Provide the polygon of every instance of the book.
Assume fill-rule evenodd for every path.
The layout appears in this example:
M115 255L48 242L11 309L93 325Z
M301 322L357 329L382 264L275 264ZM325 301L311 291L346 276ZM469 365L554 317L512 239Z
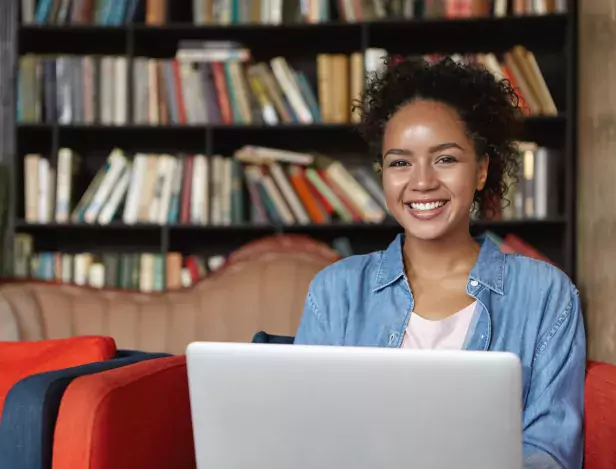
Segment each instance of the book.
M21 232L14 239L14 254L12 276L22 280L26 279L91 287L152 293L177 290L190 287L225 267L230 253L226 252L211 254L169 252L164 254L159 252L117 252L110 250L99 252L56 252L36 250L32 236ZM353 255L353 248L347 237L337 237L333 242L334 248L343 256Z
M370 188L365 188L355 174L356 166L349 169L341 162L325 156L246 144L231 155L137 153L132 155L118 148L114 149L87 183L82 194L77 192L75 178L68 174L67 161L78 161L83 158L70 148L61 148L58 157L58 172L51 164L49 158L39 154L30 154L25 157L24 209L27 223L78 223L106 225L113 222L128 224L188 224L206 226L227 226L241 224L321 224L335 221L363 223L382 223L389 214L383 204L384 196L375 179L370 179Z

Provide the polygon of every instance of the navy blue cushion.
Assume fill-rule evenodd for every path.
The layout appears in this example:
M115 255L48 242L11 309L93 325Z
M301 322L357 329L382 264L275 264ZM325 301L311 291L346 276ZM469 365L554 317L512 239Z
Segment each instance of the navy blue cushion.
M113 359L65 369L33 375L21 380L12 387L6 397L0 422L0 469L51 469L53 439L60 403L65 390L73 380L81 376L88 375L136 363L146 360L170 356L169 354L154 354L136 351L120 350Z
M260 331L254 335L252 342L255 343L264 343L287 344L294 344L294 337L288 336L283 336L267 334L266 332Z

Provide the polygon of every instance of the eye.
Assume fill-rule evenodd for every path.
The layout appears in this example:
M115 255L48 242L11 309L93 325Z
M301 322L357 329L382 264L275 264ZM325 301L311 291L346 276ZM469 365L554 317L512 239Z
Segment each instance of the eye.
M391 167L401 167L410 165L411 164L407 161L403 160L394 160L396 161L392 161L389 165Z
M458 161L457 160L455 157L451 156L442 156L437 159L437 163L448 164L454 163Z

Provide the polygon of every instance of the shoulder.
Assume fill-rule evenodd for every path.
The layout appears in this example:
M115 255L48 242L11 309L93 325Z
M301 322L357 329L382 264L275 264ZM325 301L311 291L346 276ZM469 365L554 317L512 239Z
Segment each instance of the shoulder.
M315 310L332 307L338 310L344 310L355 299L364 297L366 292L373 289L382 261L383 251L379 251L368 254L350 256L326 267L315 275L310 285L307 298Z
M505 254L505 295L518 311L523 310L527 322L531 324L536 324L540 336L544 338L545 345L561 327L574 326L581 322L581 309L578 289L568 276L559 268L549 263L515 254Z
M314 279L314 284L338 284L342 282L362 288L375 288L379 282L386 282L398 277L403 273L404 269L402 257L403 235L399 234L392 241L386 249L362 255L354 255L339 261L327 267L317 274Z
M353 255L338 261L326 267L316 274L312 282L312 287L333 288L341 284L362 284L376 277L383 255L383 251L377 251L368 254L360 255Z
M351 273L355 275L359 273L373 270L376 272L382 259L383 251L377 251L367 254L350 256L340 260L326 267L317 274L317 277L327 278L334 276L349 274Z
M517 254L504 254L505 258L505 291L513 289L516 294L520 288L548 295L560 294L568 297L572 295L578 295L578 290L567 274L557 267L547 262L524 256Z
M532 344L532 359L534 364L542 357L563 362L574 356L580 368L584 367L585 359L586 339L579 290L564 271L549 263L518 255L506 254L506 275L505 293L509 311L521 314L523 323L520 327L533 332L530 336L537 338Z
M344 344L344 338L349 315L353 308L353 304L359 303L366 305L362 300L376 277L382 256L382 252L376 252L369 254L351 256L334 263L318 272L311 281L305 303L304 314L294 343L340 345Z

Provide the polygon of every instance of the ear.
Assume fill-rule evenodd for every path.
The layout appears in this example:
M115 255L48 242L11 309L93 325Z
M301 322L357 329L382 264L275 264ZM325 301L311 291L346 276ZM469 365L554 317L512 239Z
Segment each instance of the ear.
M485 186L487 178L489 165L489 155L485 154L479 158L478 162L477 173L477 181L476 190L481 191Z
M380 159L376 159L378 160L374 160L373 163L372 168L374 172L380 175L382 175L382 163Z

